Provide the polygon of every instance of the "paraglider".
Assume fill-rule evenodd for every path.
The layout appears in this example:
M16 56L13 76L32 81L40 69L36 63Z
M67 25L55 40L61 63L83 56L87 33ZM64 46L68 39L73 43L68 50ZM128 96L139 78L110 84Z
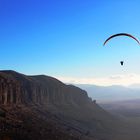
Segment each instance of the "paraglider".
M103 45L104 46L105 46L107 42L113 38L120 36L125 36L129 37L133 39L140 45L140 44L139 40L130 34L126 33L117 33L119 34L115 34L106 39ZM124 61L120 61L121 66L125 65L124 64Z

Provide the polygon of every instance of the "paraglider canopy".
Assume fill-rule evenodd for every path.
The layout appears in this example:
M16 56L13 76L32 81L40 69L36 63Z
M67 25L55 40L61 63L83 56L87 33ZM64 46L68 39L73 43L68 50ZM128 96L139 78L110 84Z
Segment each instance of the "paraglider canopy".
M127 33L117 33L119 34L115 34L106 39L103 45L105 46L106 43L110 40L115 37L121 36L125 36L129 37L133 39L140 45L140 43L138 39L131 35Z

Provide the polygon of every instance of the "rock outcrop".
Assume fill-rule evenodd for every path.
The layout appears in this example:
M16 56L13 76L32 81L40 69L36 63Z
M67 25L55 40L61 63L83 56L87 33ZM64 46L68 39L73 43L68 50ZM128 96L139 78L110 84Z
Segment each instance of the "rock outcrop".
M34 140L44 140L47 138L51 140L61 140L65 139L74 140L79 140L100 139L105 138L109 140L115 130L116 123L118 123L114 117L105 111L100 107L96 103L96 101L92 101L87 95L86 91L72 85L67 85L56 79L45 75L29 76L22 74L18 73L14 71L6 70L8 71L0 71L0 123L2 124L0 127L0 137L2 133L3 134L8 133L13 136L15 140L15 136L20 138L17 140L21 140L21 137L25 139Z
M83 90L81 90L81 89L71 85L66 85L63 83L59 81L54 78L42 75L34 76L28 76L12 71L0 71L0 104L8 105L13 104L50 104L48 103L57 104L85 104L89 102L92 102L90 98L88 98L87 93Z

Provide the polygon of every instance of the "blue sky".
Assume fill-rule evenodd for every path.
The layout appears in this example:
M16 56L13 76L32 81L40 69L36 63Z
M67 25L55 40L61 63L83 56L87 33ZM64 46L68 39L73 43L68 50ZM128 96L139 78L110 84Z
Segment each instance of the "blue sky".
M120 37L113 39L103 48L103 43L106 38L115 33L126 32L131 34L140 39L140 17L139 19L140 10L139 6L140 2L139 0L131 1L133 0L119 0L115 1L111 0L42 0L0 0L0 46L1 50L0 59L0 69L12 69L27 74L44 74L60 78L61 79L67 79L67 82L84 79L88 84L88 79L94 78L95 80L99 78L103 80L109 77L118 75L121 77L127 74L127 78L131 75L140 75L140 69L139 62L140 58L140 46L133 40L126 37ZM122 60L126 61L124 67L121 67L119 63ZM94 79L93 83L96 83Z

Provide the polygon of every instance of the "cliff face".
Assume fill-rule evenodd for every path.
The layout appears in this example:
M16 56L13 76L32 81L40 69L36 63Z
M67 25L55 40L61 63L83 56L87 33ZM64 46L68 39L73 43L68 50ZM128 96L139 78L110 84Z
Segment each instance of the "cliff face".
M8 133L12 134L12 136L21 136L23 139L23 136L32 136L28 140L37 139L44 140L47 138L52 139L63 140L68 139L72 140L76 137L76 140L85 140L91 138L92 139L102 139L106 137L109 140L110 135L112 135L116 126L116 123L118 123L114 117L105 111L100 107L93 101L88 97L86 91L72 85L67 85L54 78L47 76L43 75L33 76L28 76L12 71L0 71L0 123L3 125L0 125L0 132L2 129L3 134ZM63 137L66 135L67 138Z
M4 76L1 72L0 74L0 104L5 104L3 105L11 104L15 104L21 102L21 91L20 91L21 89L20 84L12 79Z
M86 92L74 86L70 85L66 85L59 81L54 78L42 75L36 76L26 76L22 74L17 73L13 71L0 71L0 104L8 105L13 104L51 104L49 103L54 104L85 104L93 101L90 100L92 99L89 99Z

